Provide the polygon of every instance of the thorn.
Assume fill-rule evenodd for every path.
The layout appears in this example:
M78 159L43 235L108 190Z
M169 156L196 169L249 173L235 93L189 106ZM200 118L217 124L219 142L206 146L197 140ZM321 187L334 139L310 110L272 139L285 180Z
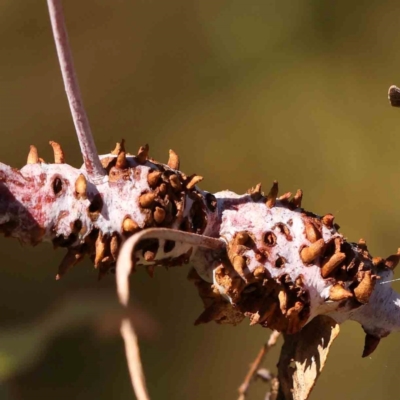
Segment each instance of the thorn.
M254 202L258 201L262 198L261 183L258 183L253 189L253 187L246 192L251 196L251 197Z
M150 261L154 261L154 260L156 257L156 252L148 250L146 251L145 251L143 256L144 256L145 261L150 262Z
M124 169L128 168L129 165L127 160L126 157L126 153L123 151L122 151L118 154L116 162L115 167L119 169Z
M139 203L142 208L151 208L151 207L153 204L156 197L157 196L153 193L150 192L142 194L139 198Z
M198 175L195 175L186 186L187 189L190 190L194 188L199 182L203 180L203 177Z
M132 233L136 232L141 229L140 228L137 223L130 218L128 217L127 217L123 220L122 227L123 231L127 233Z
M276 202L276 198L278 194L278 181L274 180L273 185L270 190L270 191L267 196L267 199L266 204L268 208L270 208L274 207Z
M150 277L151 278L155 277L154 276L155 265L150 265L145 267L146 271Z
M148 158L149 151L149 147L147 143L145 146L141 146L138 151L138 153L136 157L138 163L141 164L145 164Z
M357 244L359 245L357 246L363 250L367 250L367 246L366 241L362 238L360 238Z
M77 179L75 183L75 195L77 199L83 199L83 200L87 199L87 182L86 177L82 174L80 174Z
M334 216L331 214L327 214L322 217L322 223L329 229L333 229L334 225Z
M322 237L321 233L313 223L308 220L304 220L305 230L305 234L307 239L312 243L314 243Z
M162 174L162 172L160 171L150 171L147 177L147 181L150 187L150 188L154 189L158 184L160 178Z
M356 300L362 304L364 304L368 303L370 297L374 289L374 288L376 281L376 277L372 275L371 271L369 271L371 270L365 271L364 276L359 285L354 289L354 293Z
M170 168L177 170L179 170L180 166L180 160L178 154L176 153L171 149L169 151L169 158L167 164Z
M240 255L235 255L234 257L233 255L232 263L233 267L235 270L239 275L241 277L246 280L244 270L247 267L246 258Z
M239 232L238 232L234 238L234 243L238 245L245 245L246 243L249 239L249 235L247 232L243 231Z
M60 144L57 143L53 141L50 141L49 143L52 147L53 148L55 164L63 164L65 161L64 157L64 153L60 145Z
M400 107L400 89L394 85L393 85L389 87L388 94L388 98L390 102L391 106L396 107Z
M215 302L212 304L204 310L196 320L194 324L196 326L203 323L207 323L217 319L220 317L221 313L221 304L219 303L215 303Z
M154 220L155 220L157 224L161 224L164 220L166 215L166 213L164 209L160 207L155 207L154 216Z
M60 264L58 268L58 273L55 278L56 280L60 280L62 276L66 274L66 273L70 268L74 266L84 258L84 253L80 253L77 249L70 248L67 252Z
M324 263L323 264L321 270L321 276L325 279L334 272L337 267L345 260L346 256L343 252L339 252L332 255L329 260L328 260Z
M280 303L280 309L283 315L285 315L287 312L288 301L288 297L286 292L284 288L280 288L278 295L279 305Z
M292 195L291 191L286 193L277 198L277 200L281 201L282 202L288 201L289 199Z
M105 241L102 240L105 239L105 238L101 232L100 232L96 240L95 245L95 254L94 267L97 269L101 264L101 263L105 257L106 249L106 245Z
M353 295L350 291L346 290L343 286L339 284L336 284L331 287L329 291L329 295L328 299L334 301L340 301L348 299L352 297L353 297Z
M362 357L364 358L372 354L378 346L381 339L380 338L367 333L365 337L364 349L363 350Z
M324 253L326 244L325 243L323 239L319 239L308 247L304 247L300 252L300 256L302 260L305 264L309 264Z
M291 201L291 205L292 204L297 208L301 208L302 201L303 195L303 191L300 189L299 188Z
M120 239L117 233L114 233L112 237L111 236L110 247L110 252L113 259L115 261L117 260L120 248Z
M171 185L174 190L174 191L178 192L182 190L182 184L179 179L178 175L174 174L173 174L169 176L169 181Z
M35 164L39 162L38 152L36 147L32 145L31 144L30 149L27 159L27 164Z
M125 152L125 140L123 139L121 139L121 142L117 142L115 147L114 150L111 151L111 154L116 155L118 155L121 151Z
M398 264L400 260L400 247L397 252L397 254L389 256L385 261L385 264L388 269L393 270L395 269Z

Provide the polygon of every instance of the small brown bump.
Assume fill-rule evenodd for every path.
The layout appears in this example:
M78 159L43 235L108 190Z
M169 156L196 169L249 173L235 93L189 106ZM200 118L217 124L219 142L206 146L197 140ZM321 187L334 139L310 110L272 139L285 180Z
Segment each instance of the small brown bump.
M114 233L112 237L111 236L110 247L110 251L112 258L113 256L114 261L116 261L118 257L120 245L120 239L117 233Z
M270 232L266 232L264 236L264 243L268 246L272 247L276 245L277 241L277 237L276 236L273 232L269 231Z
M240 255L237 255L233 257L232 263L233 267L238 274L244 279L245 279L245 271L244 273L245 268L247 268L246 258Z
M106 249L106 243L105 238L102 234L101 232L100 232L95 243L95 257L94 264L95 268L98 268L105 257Z
M325 250L326 245L323 239L319 239L308 247L303 247L301 251L300 252L300 256L302 260L305 264L309 264L313 262L316 258L322 256Z
M376 277L372 275L371 271L369 270L365 271L363 279L361 281L358 286L354 289L354 293L355 297L361 304L365 304L368 303L370 297L374 289L374 288L376 281Z
M302 204L303 192L301 189L298 189L296 193L291 201L291 205L292 203L294 207L299 208L300 208Z
M170 168L177 170L179 170L180 166L180 160L178 154L176 153L171 149L169 151L169 158L167 164Z
M276 202L276 198L278 194L278 181L274 180L273 185L270 190L270 191L267 196L267 199L266 204L268 208L270 208L274 207Z
M141 146L138 151L138 153L136 157L138 163L141 164L145 164L148 158L149 151L149 147L147 143L145 146Z
M87 182L86 177L82 174L80 174L77 179L75 183L75 196L77 199L81 199L83 200L87 199Z
M153 206L155 199L156 195L153 193L149 192L142 194L139 198L139 203L142 208L150 208Z
M304 221L305 229L305 234L307 238L311 243L315 243L318 240L322 238L321 232L318 229L313 223L307 220Z
M237 232L234 239L235 244L241 245L245 245L246 243L249 239L249 235L247 232L243 231L241 232Z
M127 217L123 220L122 227L123 231L127 233L134 233L141 229L140 228L138 224L130 218L128 217Z
M287 312L288 302L288 297L285 289L284 288L281 288L279 289L278 298L281 312L284 316Z
M254 269L253 274L254 278L257 280L263 280L266 276L266 271L264 266L258 266Z
M182 184L177 174L173 174L168 177L170 178L168 178L171 185L174 190L174 191L178 192L182 190Z
M162 172L160 171L155 171L157 170L149 172L149 173L147 177L147 181L150 187L150 188L155 189L157 186L159 182Z
M353 295L350 291L346 290L343 286L339 284L335 284L330 288L329 292L329 296L328 300L335 301L340 301L348 299L352 297L353 297Z
M111 154L116 155L117 155L121 152L125 152L125 140L123 139L121 139L121 142L117 142L115 147L114 150L111 151Z
M148 250L144 252L144 257L145 261L148 261L149 262L154 260L156 256L156 253L150 250Z
M161 224L164 220L166 215L166 213L164 209L160 207L155 207L154 215L154 219L157 224Z
M194 188L199 182L203 180L203 177L198 175L195 175L186 186L187 189L190 190Z
M400 247L397 252L397 254L389 256L385 261L385 265L387 268L392 270L395 269L398 264L400 260Z
M62 164L65 162L64 153L60 145L60 144L57 143L53 141L50 141L49 143L52 147L53 148L55 164Z
M365 240L362 238L360 238L357 244L358 244L358 247L364 250L368 249L367 248L367 245Z
M30 149L27 159L27 164L35 164L39 162L38 152L36 147L32 145L31 144Z
M326 278L333 273L340 264L345 260L346 256L344 253L340 252L332 255L327 261L323 263L321 270L321 275L324 279Z
M380 338L373 335L367 333L365 337L364 349L363 350L362 357L364 358L372 354L375 350L379 344L381 339Z
M327 214L322 217L322 222L328 229L332 229L334 226L334 216L331 214Z
M128 168L129 165L127 160L126 157L126 153L123 151L121 151L118 155L116 161L115 167L119 169L124 169Z
M158 192L159 196L164 197L167 193L168 189L166 183L162 183L158 188Z

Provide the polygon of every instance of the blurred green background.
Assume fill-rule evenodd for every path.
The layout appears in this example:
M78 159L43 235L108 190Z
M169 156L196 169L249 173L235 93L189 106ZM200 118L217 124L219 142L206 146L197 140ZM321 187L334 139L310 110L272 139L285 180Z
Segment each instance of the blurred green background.
M282 191L304 189L304 207L317 213L333 213L349 241L365 238L373 255L388 256L400 246L400 156L400 111L389 106L386 93L390 84L400 84L400 63L399 2L372 0L365 2L306 0L279 1L253 0L130 0L64 1L67 24L84 101L100 153L108 153L122 136L127 140L128 151L135 152L143 143L149 143L152 157L165 162L171 147L181 156L182 170L204 176L203 188L214 192L228 188L241 193L261 180L266 191L274 178L279 180ZM236 328L211 324L194 327L193 322L203 309L193 285L186 280L187 268L157 272L153 281L141 270L131 280L135 299L160 323L157 337L140 342L151 399L183 400L188 399L237 399L237 391L249 364L270 332L244 323ZM49 139L62 143L69 163L78 167L82 163L59 71L45 1L21 0L0 0L0 161L18 168L24 165L30 143L37 146L42 157L49 161L52 156ZM0 399L132 399L131 389L120 338L99 339L89 327L74 327L54 337L35 365L28 367L0 385ZM64 296L90 288L99 295L115 286L112 275L99 283L90 263L80 264L60 282L54 282L55 270L64 253L44 244L36 248L22 247L16 240L0 238L0 331L20 326L19 350L34 336L31 326ZM362 360L363 334L360 326L347 322L332 348L331 355L311 399L398 399L398 374L400 370L400 336L390 335L372 356ZM251 389L249 400L262 400L267 386L258 381ZM279 353L277 348L268 357L267 366L273 370ZM0 360L0 371L8 366Z

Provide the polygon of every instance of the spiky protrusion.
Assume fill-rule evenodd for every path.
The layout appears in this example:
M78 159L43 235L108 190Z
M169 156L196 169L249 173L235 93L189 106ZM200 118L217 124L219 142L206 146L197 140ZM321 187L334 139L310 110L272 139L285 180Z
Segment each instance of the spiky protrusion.
M38 152L36 147L32 145L31 144L30 149L27 159L27 164L35 164L39 162Z
M52 146L54 154L54 160L55 164L62 164L65 162L65 158L64 153L60 145L60 144L57 143L53 141L51 141L48 143Z
M84 200L87 199L87 182L86 177L82 174L80 174L75 183L75 195L78 200L80 199Z
M177 170L179 170L180 166L180 160L178 154L176 153L171 149L169 151L169 158L167 164L170 168Z

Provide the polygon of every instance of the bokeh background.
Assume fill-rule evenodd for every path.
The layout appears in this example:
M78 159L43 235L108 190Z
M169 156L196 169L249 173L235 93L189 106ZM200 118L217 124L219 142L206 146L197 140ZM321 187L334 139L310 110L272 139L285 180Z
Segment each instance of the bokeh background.
M127 140L127 149L134 153L141 144L150 143L151 157L167 161L169 147L180 154L183 171L204 175L202 187L213 192L228 188L241 193L261 181L267 190L273 178L279 180L282 191L304 189L304 207L320 214L332 212L349 240L365 238L373 255L388 256L400 246L400 111L389 106L386 93L390 84L400 84L399 1L244 0L64 0L65 14L84 101L100 153L108 153L122 136ZM79 265L60 282L53 281L63 250L54 252L49 245L23 247L15 240L0 238L0 376L12 376L0 384L0 399L132 399L122 344L118 336L99 338L92 326L75 326L50 337L42 348L33 341L38 323L65 297L87 289L99 296L114 289L113 276L98 283L96 273L88 262ZM152 280L141 270L131 279L135 302L158 322L158 333L140 343L151 399L181 400L188 399L237 399L237 389L253 358L270 333L266 330L243 323L237 327L211 325L192 326L203 307L192 284L186 280L187 268L159 271ZM78 167L82 162L64 92L44 0L0 0L0 161L15 167L23 167L30 144L35 144L44 160L52 157L49 139L62 143L69 163ZM361 360L364 336L360 326L347 322L332 348L330 357L311 399L398 399L400 362L400 336L393 335L383 340L373 356ZM259 381L251 389L249 400L262 400L267 387ZM35 363L25 367L25 348L33 348ZM273 371L279 354L276 348L268 357L267 366ZM12 358L19 353L19 364Z

